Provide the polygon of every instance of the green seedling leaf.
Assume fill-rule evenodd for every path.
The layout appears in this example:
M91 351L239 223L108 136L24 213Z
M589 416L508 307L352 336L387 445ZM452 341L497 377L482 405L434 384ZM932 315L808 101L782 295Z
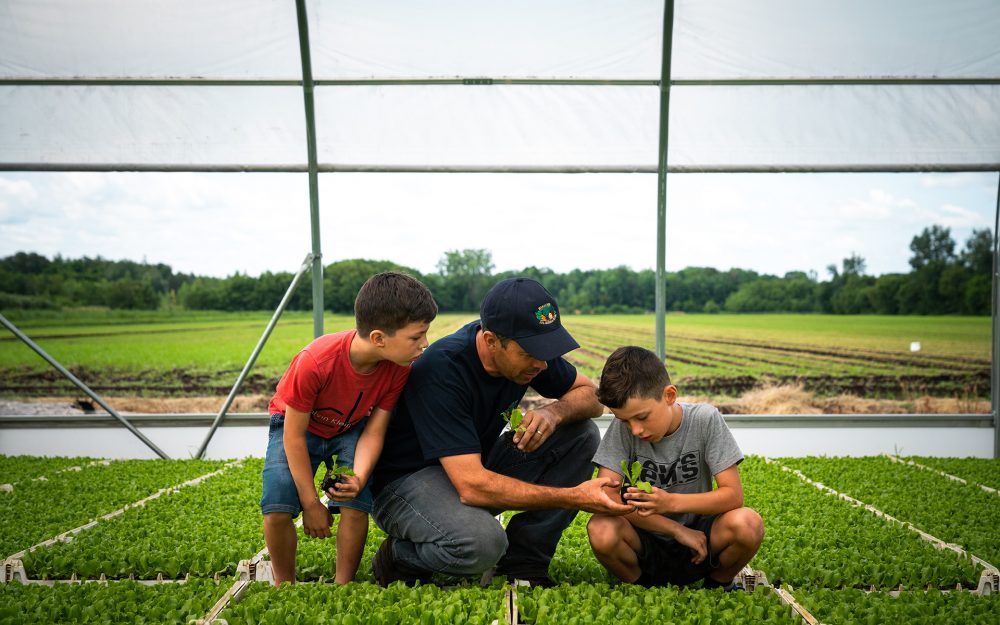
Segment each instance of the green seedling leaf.
M511 430L517 432L524 432L527 430L521 424L523 420L523 413L518 407L509 412L504 414Z
M642 467L641 463L637 460L630 467L625 459L619 462L620 464L625 484L629 486L638 486Z
M331 466L329 470L329 474L334 477L341 476L354 476L355 472L350 468L346 466L337 465L337 456L333 455L331 458Z
M652 494L652 488L651 484L647 481L638 481L634 486L641 491L647 493Z

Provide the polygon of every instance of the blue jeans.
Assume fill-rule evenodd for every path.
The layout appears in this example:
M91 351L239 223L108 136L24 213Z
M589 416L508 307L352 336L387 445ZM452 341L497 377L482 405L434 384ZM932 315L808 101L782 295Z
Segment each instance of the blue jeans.
M263 473L263 492L260 506L262 514L277 512L289 512L294 519L301 511L301 505L292 475L289 469L283 442L284 416L280 414L272 414L270 420L268 445ZM355 449L365 425L364 420L340 435L327 439L306 431L306 440L311 466L311 474L315 475L318 465L333 455L337 455L337 464L353 468ZM370 513L372 506L372 496L367 483L357 497L346 502L331 502L327 505L333 513L339 511L339 507L347 507Z
M459 575L479 575L497 565L498 572L515 577L537 577L548 574L548 567L563 531L573 520L578 511L558 509L532 510L519 513L510 518L506 531L494 517L501 511L463 505L455 488L440 465L435 465L397 479L384 487L375 499L372 514L375 521L386 533L398 539L394 546L393 556L416 569ZM540 448L529 454L516 449L509 432L502 435L487 456L484 465L487 469L527 482L556 487L573 487L589 479L593 472L592 458L599 443L599 430L595 423L589 420L560 426Z

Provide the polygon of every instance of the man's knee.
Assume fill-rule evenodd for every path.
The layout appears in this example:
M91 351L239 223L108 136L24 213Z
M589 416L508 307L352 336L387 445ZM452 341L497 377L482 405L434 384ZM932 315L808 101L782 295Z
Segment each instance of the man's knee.
M508 540L503 527L491 518L491 522L473 524L467 527L459 539L447 542L444 546L461 569L477 574L487 571L496 565L506 552L508 545Z

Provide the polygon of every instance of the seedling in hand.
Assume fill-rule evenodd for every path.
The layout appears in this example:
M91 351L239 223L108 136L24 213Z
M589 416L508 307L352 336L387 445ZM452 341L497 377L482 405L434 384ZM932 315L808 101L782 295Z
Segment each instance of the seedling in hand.
M652 485L647 481L638 480L641 474L642 465L638 460L632 463L630 468L626 460L621 460L620 465L624 479L621 491L623 493L629 487L634 487L643 492L652 493Z
M337 456L333 455L331 458L331 463L324 477L320 487L323 492L330 490L336 484L345 482L344 477L356 475L351 468L344 466L340 466L336 464Z
M515 408L508 413L504 413L504 416L509 425L511 432L526 432L526 428L521 425L523 418L523 414L520 408Z

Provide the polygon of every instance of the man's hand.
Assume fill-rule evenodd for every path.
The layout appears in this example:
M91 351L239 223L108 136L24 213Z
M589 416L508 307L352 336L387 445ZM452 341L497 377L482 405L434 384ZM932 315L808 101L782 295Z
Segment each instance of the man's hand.
M363 486L360 477L355 476L341 476L339 481L326 491L331 500L339 502L344 502L356 498Z
M692 552L691 562L695 564L699 564L708 556L708 546L706 536L703 532L682 526L674 536L675 540L680 544L689 548Z
M645 493L634 487L629 487L623 496L623 500L632 505L639 516L647 517L656 514L665 514L677 512L676 505L676 495L656 487L652 487L652 493Z
M612 478L606 477L599 477L582 483L574 488L581 495L578 504L580 510L606 515L615 516L625 515L635 510L631 505L619 503L612 499L604 489L609 488L619 488L620 482Z
M525 413L520 426L524 431L514 433L513 440L519 450L529 453L539 448L543 442L551 436L558 424L556 416L544 406L536 410L530 410Z
M332 524L333 520L332 516L326 506L318 499L313 499L310 503L306 505L303 511L303 530L306 535L315 538L329 538L331 534L330 528Z

